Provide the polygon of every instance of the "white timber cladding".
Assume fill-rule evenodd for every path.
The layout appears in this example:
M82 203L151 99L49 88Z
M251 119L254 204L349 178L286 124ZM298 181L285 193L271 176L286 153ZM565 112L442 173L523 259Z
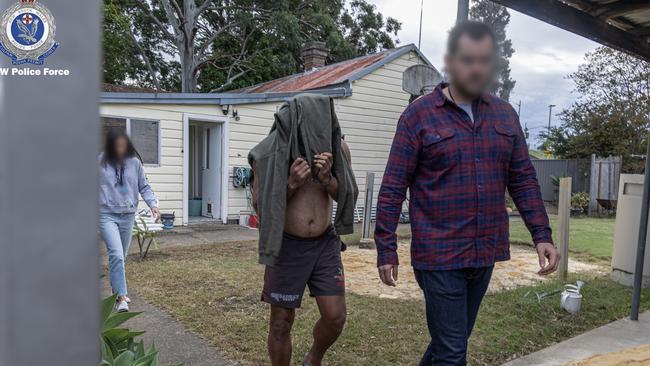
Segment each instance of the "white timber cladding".
M160 208L163 213L175 213L176 218L175 225L181 225L184 212L183 201L184 191L183 182L183 119L184 113L197 113L223 116L220 106L176 105L138 104L103 104L100 109L100 115L105 116L132 118L141 118L160 121L160 166L145 166L145 171L151 186L160 201ZM138 206L146 207L145 203L141 200Z
M349 98L335 98L336 111L342 130L351 149L352 164L360 191L357 205L362 206L365 198L367 172L375 172L374 203L377 197L390 150L398 119L407 106L410 95L402 90L402 72L410 66L422 62L416 53L410 52L396 59L353 83L352 87L353 93ZM230 147L230 162L232 174L232 166L248 166L247 157L248 151L267 135L273 122L273 114L282 103L266 103L236 106L240 116L240 121L231 120ZM238 217L240 212L249 210L245 190L231 188L229 195L229 216L233 218Z
M353 96L346 98L335 98L336 113L351 150L353 167L360 190L358 205L362 207L365 197L367 172L375 172L374 203L380 186L398 119L408 104L409 95L402 90L402 73L410 66L423 62L415 52L410 52L386 64L352 84ZM161 211L176 214L176 225L181 225L184 212L183 126L184 114L197 114L223 116L221 106L142 104L102 104L100 111L101 115L117 117L155 119L160 121L161 146L160 167L145 167L150 184L160 200ZM274 114L282 103L274 102L230 106L230 116L234 110L238 111L239 121L231 117L228 132L229 139L228 168L224 173L228 175L228 219L237 219L242 211L249 211L246 190L232 187L233 167L248 166L247 156L250 149L262 140L269 132L274 119Z

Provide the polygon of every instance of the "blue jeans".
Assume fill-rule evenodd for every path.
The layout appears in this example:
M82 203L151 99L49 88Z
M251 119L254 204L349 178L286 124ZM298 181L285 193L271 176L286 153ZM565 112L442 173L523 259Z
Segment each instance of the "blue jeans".
M456 270L428 271L422 270L415 270L415 275L419 285L424 292L427 320L431 341L423 357L420 362L420 366L463 366L467 364L466 356L468 340L474 325L480 305L488 287L494 266L482 268L471 268Z
M101 237L105 243L108 255L110 277L110 281L113 293L119 296L127 296L127 287L125 273L125 262L132 236L132 231L135 216L133 213L123 214L101 213L99 217L99 225Z

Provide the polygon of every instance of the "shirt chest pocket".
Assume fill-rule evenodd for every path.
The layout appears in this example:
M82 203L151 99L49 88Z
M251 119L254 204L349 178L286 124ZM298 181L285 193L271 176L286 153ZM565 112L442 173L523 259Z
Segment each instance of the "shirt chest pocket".
M457 136L454 130L449 128L442 128L431 132L427 132L423 137L423 147L422 156L423 160L431 164L430 166L435 170L449 168L456 166L460 160L460 149Z
M517 133L512 127L504 124L494 124L495 137L495 141L493 145L493 156L495 156L499 162L507 163L510 161L512 152L514 147L515 140Z

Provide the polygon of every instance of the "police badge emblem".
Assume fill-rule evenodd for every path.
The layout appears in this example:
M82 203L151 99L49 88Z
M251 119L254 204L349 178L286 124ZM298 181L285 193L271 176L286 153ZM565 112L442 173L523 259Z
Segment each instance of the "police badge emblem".
M35 0L21 0L4 12L0 18L0 51L12 59L14 65L28 64L42 65L45 59L55 51L59 45L55 40L55 28L54 18L49 10Z

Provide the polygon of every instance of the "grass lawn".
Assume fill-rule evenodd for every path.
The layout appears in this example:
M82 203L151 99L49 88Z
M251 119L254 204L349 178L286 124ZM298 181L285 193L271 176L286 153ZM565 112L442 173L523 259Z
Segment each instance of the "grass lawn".
M190 248L168 249L153 253L150 259L143 261L130 260L127 271L130 285L145 299L166 311L190 329L200 334L228 357L245 365L268 365L265 347L269 307L259 301L262 282L263 267L256 264L256 243L244 242ZM530 288L521 288L492 295L485 298L474 333L470 341L470 365L497 365L509 359L529 353L627 315L632 291L603 278L585 278L588 282L584 290L585 301L581 315L571 316L559 309L559 297L545 300L541 305L537 304L534 294L524 297L529 290L540 291L557 288L559 284L553 281ZM425 348L428 337L422 301L385 299L348 294L348 321L344 333L325 359L328 365L415 365ZM306 297L294 324L294 364L306 353L311 341L311 328L319 314L313 300ZM643 293L642 309L650 309L650 290Z
M614 233L615 218L586 218L571 218L569 226L570 234L569 251L580 254L580 258L595 259L602 261L611 261ZM510 240L513 242L532 243L531 237L522 220L510 221ZM551 220L554 239L557 243L557 220L554 216Z

